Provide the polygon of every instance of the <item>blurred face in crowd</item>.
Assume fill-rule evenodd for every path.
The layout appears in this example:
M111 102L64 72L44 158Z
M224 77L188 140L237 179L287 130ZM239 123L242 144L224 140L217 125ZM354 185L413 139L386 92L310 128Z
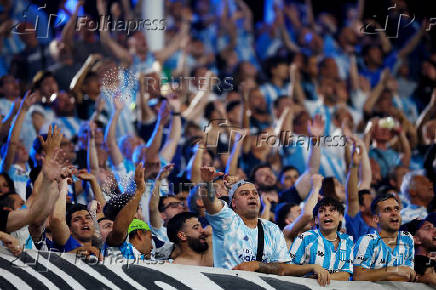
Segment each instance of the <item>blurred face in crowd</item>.
M344 185L339 181L335 178L334 177L334 182L336 195L339 201L341 202L345 202L346 200L346 194Z
M379 165L375 159L371 158L370 159L371 172L372 174L371 186L378 185L381 181L381 170Z
M166 222L167 222L173 217L177 214L185 211L184 202L172 196L168 196L163 202L163 212L161 212L162 219Z
M310 56L307 61L306 67L306 71L309 76L312 77L317 77L319 72L318 64L318 60L316 56Z
M435 251L436 249L436 229L431 222L427 221L425 221L423 225L417 230L415 235L414 237L415 247L421 247L427 250L428 251Z
M433 183L426 177L422 175L418 175L413 177L412 184L410 191L410 195L412 199L414 198L419 199L422 203L427 204L429 204L432 199L434 195L433 188Z
M15 156L15 162L13 163L25 163L28 161L29 157L28 151L22 141L21 140L17 143L16 147Z
M339 224L343 217L342 214L339 213L335 207L328 205L326 206L322 206L318 209L318 213L316 217L315 218L315 222L319 227L322 231L336 231L339 225Z
M307 130L308 123L311 119L309 113L306 111L302 111L297 114L296 115L293 122L293 126L295 134L303 135L307 135L308 133L308 128Z
M374 132L374 139L378 142L386 142L392 139L392 130L388 128L383 128L379 125L378 121L375 125Z
M334 79L330 78L323 78L321 81L319 89L319 94L323 96L325 102L332 103L336 103L336 83Z
M10 75L7 75L2 78L2 85L0 88L0 95L3 95L5 99L13 100L17 99L19 97L20 93L19 85L18 81L14 77Z
M8 183L6 179L3 175L0 174L0 196L2 196L10 192L11 189L10 188Z
M204 151L202 157L202 166L207 166L209 167L213 165L213 159L209 152L208 151Z
M363 204L361 205L359 205L360 212L364 213L365 214L370 216L372 215L371 210L371 203L373 199L372 195L370 194L364 194L362 198L363 198Z
M380 66L383 62L383 57L381 49L378 47L374 46L369 49L368 53L365 57L367 64L376 66Z
M337 128L341 128L344 123L352 129L354 128L353 118L351 113L350 113L346 107L342 106L338 108L335 113L334 123Z
M195 40L191 42L191 47L190 51L191 55L195 58L199 58L203 56L204 56L204 44L199 40Z
M399 190L403 181L404 176L410 171L410 169L406 167L402 167L402 166L400 167L396 167L394 170L393 178L392 178L389 180L390 184L398 190Z
M428 61L424 61L422 65L422 75L430 79L435 80L436 78L436 68L432 63Z
M357 44L357 37L354 31L351 27L344 27L341 32L339 38L340 41L346 44L353 45Z
M181 230L178 234L179 239L183 242L187 242L189 247L194 251L198 253L202 253L206 251L209 246L206 240L207 237L204 230L199 221L198 218L192 217L194 218L187 219Z
M400 207L399 203L393 198L390 198L386 200L378 203L376 210L375 221L381 229L387 232L395 232L399 230L401 224Z
M288 224L292 224L298 217L301 213L301 207L297 205L292 207L291 207L287 216L287 220L286 223Z
M49 99L52 94L59 94L59 90L58 85L54 77L52 76L47 76L49 77L45 77L43 81L41 83L40 91L42 96L43 96Z
M152 96L159 96L161 92L160 90L160 86L161 82L159 74L156 72L152 72L150 73L145 75L144 78L145 90Z
M237 189L232 198L231 204L234 211L239 215L248 219L252 219L257 217L259 213L260 207L260 197L256 188L253 184L244 184Z
M299 177L299 174L297 170L295 169L290 169L286 171L282 174L280 181L280 182L282 189L287 189L294 185L296 181Z
M249 62L248 61L244 61L242 62L241 63L241 70L242 76L245 78L249 78L247 77L253 78L255 77L257 72L255 67Z
M89 242L94 234L94 224L90 214L87 210L82 210L73 213L72 216L70 229L72 237L74 238L80 242Z
M125 136L127 137L123 138L121 144L120 149L124 157L128 159L129 160L131 160L132 156L133 153L136 147L142 144L144 144L144 141L140 138L136 136Z
M320 73L322 77L331 78L338 78L339 75L338 70L338 68L335 59L331 58L326 58L322 63L320 70Z
M255 184L259 186L272 186L276 185L277 179L271 168L266 167L264 168L257 169L254 177L255 179Z
M255 89L251 91L249 101L251 110L252 110L258 113L267 113L267 105L265 97L259 89Z
M235 106L231 111L227 112L227 118L230 122L232 124L240 125L242 122L242 104Z
M131 242L134 246L141 254L145 255L145 258L149 259L153 248L152 239L152 233L151 231L143 230L136 230L136 234L135 237Z
M271 71L273 78L275 77L283 80L289 77L289 67L288 65L284 63L281 63L273 67Z
M64 135L61 141L60 147L63 151L65 154L65 159L71 162L74 162L76 158L76 152L75 152L73 143Z
M436 143L436 120L432 120L427 122L426 122L423 129L425 138L429 144Z
M90 76L90 77L85 79L83 87L84 92L90 96L90 97L94 97L100 95L101 90L100 89L101 87L99 79L97 76Z
M130 36L128 41L129 47L129 49L135 53L138 54L145 54L148 52L148 48L147 43L145 37L142 33L141 31L136 31L131 38Z
M108 219L104 219L99 222L99 227L103 242L104 241L105 241L108 235L112 230L113 226L113 221Z
M57 115L59 116L63 116L70 115L74 114L75 105L74 98L73 98L65 92L61 91L58 95L54 102L54 109Z
M275 109L275 113L277 120L281 116L286 107L290 107L294 104L291 98L283 98L281 99L280 99L276 108Z

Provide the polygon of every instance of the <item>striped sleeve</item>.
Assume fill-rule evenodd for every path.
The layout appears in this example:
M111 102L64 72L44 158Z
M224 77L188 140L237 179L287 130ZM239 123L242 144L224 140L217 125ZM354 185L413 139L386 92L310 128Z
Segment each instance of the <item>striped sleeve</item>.
M303 263L305 259L306 244L306 240L307 234L306 236L304 232L298 236L294 241L290 249L290 252L291 264L301 264Z
M409 235L407 236L408 240L408 244L407 242L408 247L407 252L407 257L405 261L406 266L408 266L413 269L414 269L414 261L415 253L414 246L414 242L413 238Z
M354 249L354 266L360 266L366 269L370 269L371 267L371 263L372 257L374 250L374 244L371 235L365 235L360 237L357 243L355 244Z
M351 238L350 237L347 241L347 252L346 261L340 270L346 272L350 273L352 276L353 272L353 259L354 255L353 250L353 242Z

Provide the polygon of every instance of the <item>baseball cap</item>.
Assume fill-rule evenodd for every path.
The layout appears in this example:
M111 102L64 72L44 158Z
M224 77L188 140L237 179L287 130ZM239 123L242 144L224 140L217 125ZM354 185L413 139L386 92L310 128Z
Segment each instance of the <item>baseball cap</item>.
M129 226L128 231L128 236L132 231L139 230L151 231L150 226L149 228L148 224L141 220L137 219L133 219L133 220Z

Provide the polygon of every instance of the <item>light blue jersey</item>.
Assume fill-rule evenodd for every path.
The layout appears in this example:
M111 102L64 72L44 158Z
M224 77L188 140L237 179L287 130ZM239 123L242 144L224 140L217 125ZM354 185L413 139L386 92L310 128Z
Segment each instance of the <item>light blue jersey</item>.
M292 245L290 250L291 264L318 264L331 273L340 272L347 272L351 274L353 273L353 242L352 237L338 231L337 234L340 240L336 250L333 243L325 239L321 232L318 230L310 230L303 233L296 238Z
M256 260L258 233L257 227L253 229L247 227L239 216L223 202L224 206L219 213L211 215L206 213L206 217L213 229L213 242L214 266L222 268L231 269L240 263L252 261ZM290 258L287 250L287 246L283 235L278 226L266 220L262 220L264 232L264 250L262 258L262 262L268 263L275 262L289 262Z
M379 269L384 267L401 266L407 266L414 269L414 244L413 237L407 232L399 231L395 247L393 250L385 243L377 232L376 232L362 236L360 238L354 247L354 266L360 266L366 269Z

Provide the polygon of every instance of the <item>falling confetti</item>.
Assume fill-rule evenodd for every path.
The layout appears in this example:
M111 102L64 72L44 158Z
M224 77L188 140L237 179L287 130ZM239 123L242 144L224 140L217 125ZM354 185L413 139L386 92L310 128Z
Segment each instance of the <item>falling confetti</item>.
M134 99L136 87L137 79L133 73L128 69L122 66L115 66L110 69L106 70L103 76L102 81L102 92L105 98L107 98L108 103L113 103L113 99L118 96L126 105L130 106L131 103L134 103Z

